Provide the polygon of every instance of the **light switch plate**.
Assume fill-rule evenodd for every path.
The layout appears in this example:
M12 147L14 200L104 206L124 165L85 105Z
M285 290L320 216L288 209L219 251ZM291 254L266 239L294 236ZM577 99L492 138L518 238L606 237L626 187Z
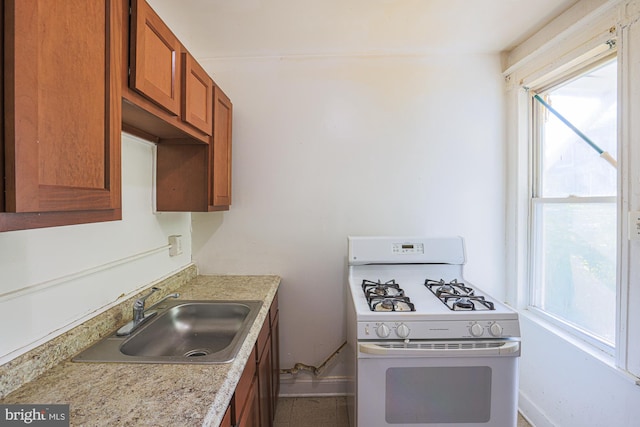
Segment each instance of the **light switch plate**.
M179 255L183 253L182 244L182 235L172 235L168 237L170 247L169 250L169 255L171 256L175 256Z

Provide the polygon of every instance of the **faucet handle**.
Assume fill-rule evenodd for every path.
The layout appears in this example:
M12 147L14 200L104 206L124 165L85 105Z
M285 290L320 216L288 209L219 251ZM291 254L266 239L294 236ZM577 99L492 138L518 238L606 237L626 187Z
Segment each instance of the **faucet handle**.
M152 295L152 294L157 291L161 289L157 287L152 287L150 292L143 296L137 299L134 303L134 308L143 309L145 304L146 299Z
M135 300L133 307L133 317L132 321L128 323L119 329L116 333L116 335L121 336L129 335L141 324L148 319L152 317L157 313L151 311L148 316L145 316L145 302L147 298L160 289L161 288L156 287L152 287L150 291L145 295Z

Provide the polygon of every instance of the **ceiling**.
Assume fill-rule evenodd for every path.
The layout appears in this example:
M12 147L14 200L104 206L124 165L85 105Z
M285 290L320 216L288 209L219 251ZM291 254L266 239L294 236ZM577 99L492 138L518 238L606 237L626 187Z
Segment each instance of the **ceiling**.
M579 0L182 0L147 0L195 55L200 58L305 55L423 54L455 52L460 53L495 53L509 50L530 36L556 16L575 4Z

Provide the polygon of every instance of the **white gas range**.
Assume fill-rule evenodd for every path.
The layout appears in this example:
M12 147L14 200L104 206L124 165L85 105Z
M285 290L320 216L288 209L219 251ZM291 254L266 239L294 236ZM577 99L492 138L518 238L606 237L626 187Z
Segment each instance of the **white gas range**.
M516 425L517 411L518 357L520 353L520 332L517 312L464 280L463 275L465 252L463 238L387 237L350 237L348 255L349 266L347 304L348 353L350 357L350 388L348 401L352 426L469 427L507 427Z

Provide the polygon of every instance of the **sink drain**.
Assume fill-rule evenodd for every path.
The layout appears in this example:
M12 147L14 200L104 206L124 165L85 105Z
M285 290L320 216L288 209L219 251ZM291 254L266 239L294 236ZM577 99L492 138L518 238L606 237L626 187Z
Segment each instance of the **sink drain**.
M185 357L198 357L205 356L211 353L209 349L195 349L189 351L184 354Z

